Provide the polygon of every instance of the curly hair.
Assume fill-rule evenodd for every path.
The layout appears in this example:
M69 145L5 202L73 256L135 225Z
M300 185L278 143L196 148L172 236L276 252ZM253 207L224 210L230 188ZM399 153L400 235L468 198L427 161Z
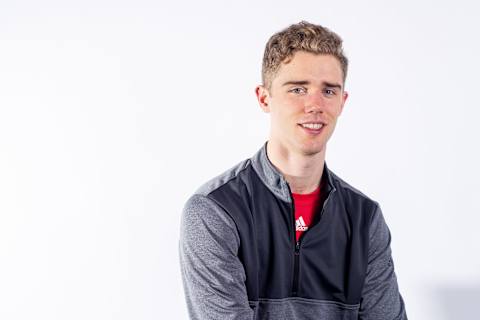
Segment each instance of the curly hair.
M343 51L342 40L337 34L322 26L313 24L306 21L301 21L300 23L294 24L272 35L266 45L263 58L262 67L262 80L263 84L266 88L270 89L272 81L276 73L279 69L282 63L288 63L296 51L304 51L317 54L330 54L337 58L340 62L343 74L343 81L345 82L348 66L348 60Z

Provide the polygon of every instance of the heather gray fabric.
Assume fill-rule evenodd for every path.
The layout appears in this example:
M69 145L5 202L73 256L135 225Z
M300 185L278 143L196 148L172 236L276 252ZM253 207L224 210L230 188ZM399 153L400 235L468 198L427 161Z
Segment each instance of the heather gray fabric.
M236 256L239 244L239 240L235 226L230 218L216 206L214 202L202 195L197 194L191 197L186 204L181 223L180 250L180 258L182 275L188 310L191 319L202 320L210 319L235 320L252 320L254 315L253 311L249 306L248 299L244 283L245 277L243 266Z
M302 297L289 297L291 298L277 299L260 299L258 303L251 303L251 305L256 305L257 311L254 319L271 320L287 319L318 320L336 320L340 319L345 320L358 320L358 311L359 305L352 305L329 301L325 301L301 298Z
M252 159L247 159L206 183L191 196L186 203L182 214L179 247L180 262L185 295L190 319L197 320L215 319L228 320L261 320L265 319L284 320L306 320L311 319L324 320L351 319L374 320L400 320L407 319L404 303L398 289L390 247L391 235L378 205L370 224L369 234L370 240L369 257L361 303L353 305L296 297L280 299L259 299L259 301L249 301L244 282L246 278L244 267L237 256L240 241L235 223L229 215L212 200L207 197L209 193L227 182L248 166L252 166L265 185L279 198L285 201L291 201L286 181L266 157L266 143ZM355 192L361 193L335 175L342 188L349 188Z
M362 294L362 300L359 315L359 319L407 319L404 302L399 292L390 246L391 240L391 235L383 216L380 207L377 207L375 214L372 218L369 235L370 241L369 255L366 278Z

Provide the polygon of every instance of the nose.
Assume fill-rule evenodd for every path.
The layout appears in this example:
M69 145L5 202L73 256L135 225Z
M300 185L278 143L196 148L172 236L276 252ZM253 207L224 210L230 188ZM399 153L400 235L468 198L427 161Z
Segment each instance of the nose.
M318 92L311 94L305 102L305 112L308 113L314 113L318 112L319 113L323 113L324 111L325 105L325 101L323 96L321 92Z

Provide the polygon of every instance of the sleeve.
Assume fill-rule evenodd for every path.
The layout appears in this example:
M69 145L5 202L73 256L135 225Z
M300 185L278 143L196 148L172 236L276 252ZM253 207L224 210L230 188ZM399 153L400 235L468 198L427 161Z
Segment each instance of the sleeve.
M236 227L230 216L212 200L202 195L194 195L187 202L183 211L181 222L179 248L180 264L184 291L190 319L197 320L252 320L254 316L253 311L249 306L248 298L245 285L246 275L242 264L237 255L240 242Z
M369 246L367 272L361 299L359 317L360 320L407 320L407 318L404 301L399 291L397 280L394 270L394 265L392 257L390 245L391 241L391 235L379 206L377 207L371 221L369 235Z

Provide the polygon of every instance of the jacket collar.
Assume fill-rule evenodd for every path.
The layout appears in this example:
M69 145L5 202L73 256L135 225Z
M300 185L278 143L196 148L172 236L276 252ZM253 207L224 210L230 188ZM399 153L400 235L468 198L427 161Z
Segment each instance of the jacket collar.
M291 192L288 183L281 172L269 161L267 154L267 140L264 144L261 149L257 151L255 155L251 158L252 166L262 181L269 189L275 195L285 202L292 202L291 197ZM322 181L327 181L324 185L325 190L322 190L322 192L330 193L331 191L335 191L336 189L333 183L332 174L328 168L325 161L322 177Z

